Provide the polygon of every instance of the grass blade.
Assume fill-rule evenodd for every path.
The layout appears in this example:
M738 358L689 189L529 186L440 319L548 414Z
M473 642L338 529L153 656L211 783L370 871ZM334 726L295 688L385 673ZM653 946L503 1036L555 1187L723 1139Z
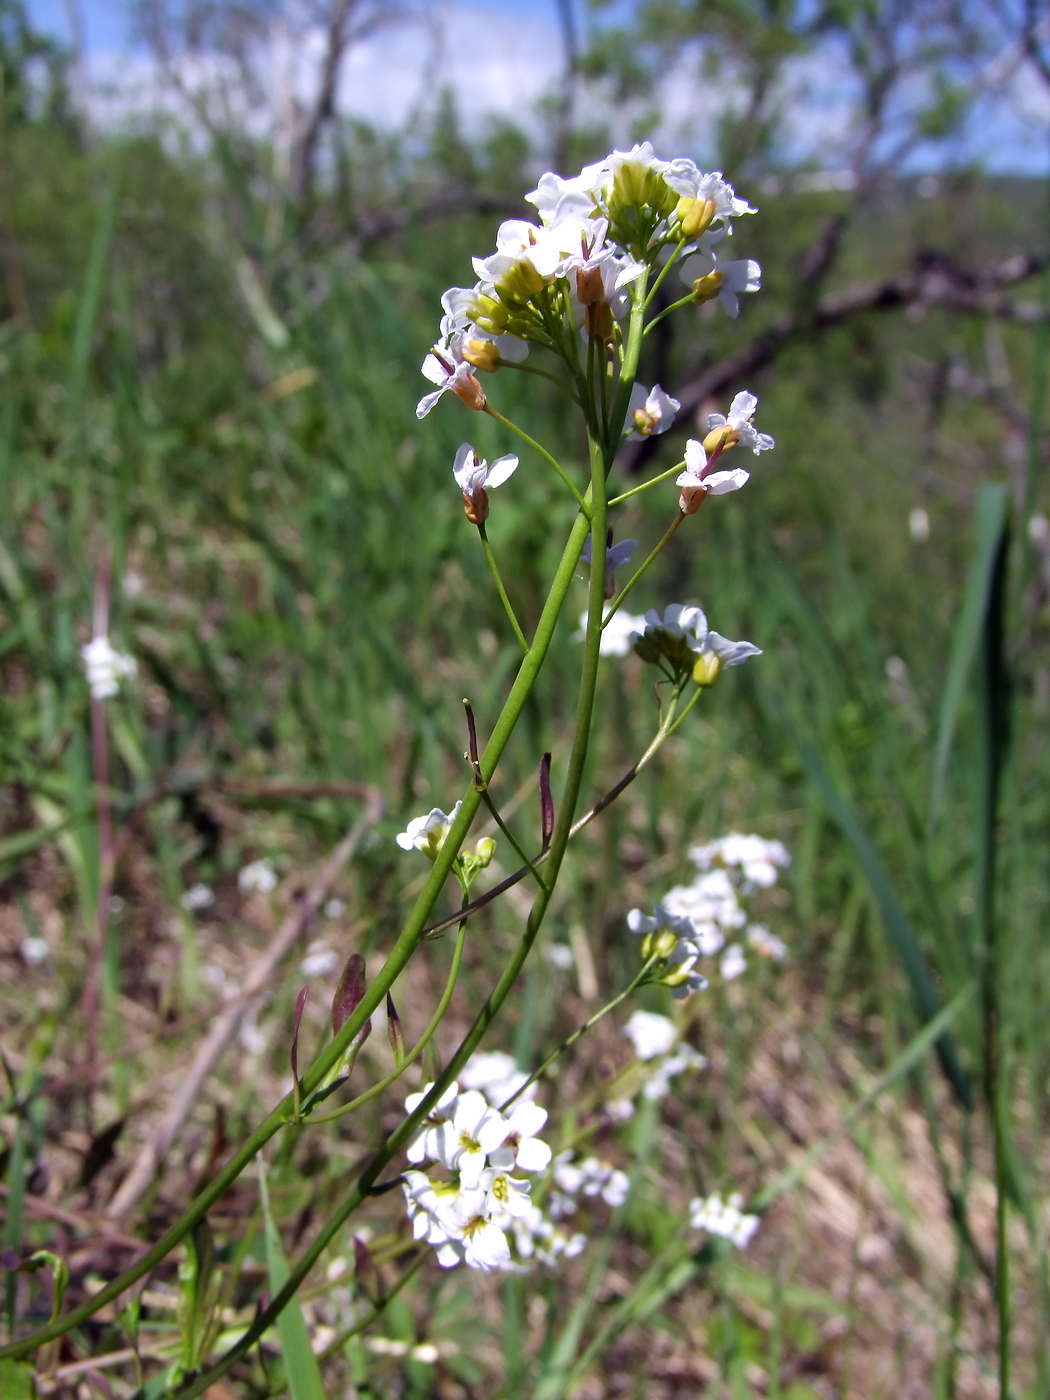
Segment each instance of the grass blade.
M963 602L954 629L948 672L942 696L935 749L927 828L928 837L932 835L939 813L950 754L967 683L981 640L983 626L991 595L996 564L1007 521L1008 495L1006 486L986 484L981 490L977 504L977 541Z
M293 1297L277 1320L277 1329L286 1370L288 1389L292 1400L326 1400L320 1369L313 1352L298 1298ZM263 1163L259 1160L259 1184L264 1223L267 1262L271 1295L275 1295L283 1287L289 1276L289 1269L282 1245L278 1228L272 1213Z

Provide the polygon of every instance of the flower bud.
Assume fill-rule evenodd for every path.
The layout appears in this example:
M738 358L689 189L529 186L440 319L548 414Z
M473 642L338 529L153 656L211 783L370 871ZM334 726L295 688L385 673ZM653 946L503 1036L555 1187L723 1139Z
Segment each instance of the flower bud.
M712 222L716 213L716 206L713 200L701 200L688 196L682 196L675 211L680 223L681 234L684 239L692 239L705 232Z
M486 396L480 384L473 375L468 374L459 379L452 387L455 393L467 407L479 411L484 408L487 401Z
M703 440L702 445L710 463L716 454L723 452L736 445L739 439L737 432L730 424L726 423L711 430Z
M494 372L500 367L501 361L500 353L496 345L490 340L473 338L467 341L462 353L463 359L477 369L486 372Z
M694 665L692 674L697 686L708 687L714 684L722 668L722 660L712 652L704 652L699 656Z
M708 493L705 487L688 486L683 488L680 494L680 509L683 514L688 516L697 513Z
M491 863L497 848L497 841L490 837L479 838L475 846L474 856L479 868L485 868Z
M599 301L585 307L585 330L590 338L609 344L613 339L613 318L611 309L607 301Z
M600 267L592 267L587 269L577 269L576 278L577 297L582 306L589 306L597 302L605 300L605 288Z
M479 526L486 521L489 515L489 501L488 494L483 487L478 486L471 492L463 492L464 512L469 522L475 526Z
M693 298L699 305L716 298L719 294L724 280L724 273L715 270L695 280L692 285L693 289Z
M662 959L670 957L674 952L678 945L679 940L677 934L672 930L666 928L657 930L643 937L641 948L643 959L648 959L654 955Z

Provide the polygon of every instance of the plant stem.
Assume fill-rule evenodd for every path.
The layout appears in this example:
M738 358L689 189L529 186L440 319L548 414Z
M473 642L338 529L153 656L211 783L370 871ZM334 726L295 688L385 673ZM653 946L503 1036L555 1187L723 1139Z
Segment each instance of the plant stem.
M503 415L488 402L485 403L484 411L515 433L538 453L552 466L563 482L570 490L581 510L587 515L588 506L585 500L559 463L552 455L521 428Z
M395 1070L350 1102L337 1110L325 1115L317 1116L310 1115L305 1121L311 1124L327 1122L346 1116L382 1092L397 1080L421 1054L437 1030L447 1009L457 982L465 943L466 929L466 919L462 917L445 988L432 1017L420 1039ZM468 901L464 895L464 909Z
M610 507L619 505L637 495L666 480L675 473L681 471L685 465L684 460L677 463L659 475L640 485L612 499L608 503Z
M561 1043L505 1102L501 1104L498 1111L503 1114L529 1086L541 1077L550 1066L568 1050L590 1029L607 1014L618 1006L642 983L659 960L658 956L654 954L645 961L636 975L620 993L590 1017Z
M624 601L657 558L686 517L679 511L653 550L611 604L602 624L603 629L622 605Z
M529 650L529 644L519 623L503 583L487 534L485 523L482 522L477 526L486 557L496 585L498 593L514 632L523 650L527 654Z

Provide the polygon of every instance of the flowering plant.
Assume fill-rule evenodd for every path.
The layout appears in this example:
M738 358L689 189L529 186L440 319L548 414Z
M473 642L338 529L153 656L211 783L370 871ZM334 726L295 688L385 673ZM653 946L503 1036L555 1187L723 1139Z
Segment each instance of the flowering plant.
M692 889L672 890L651 916L635 909L628 924L641 937L639 968L622 991L563 1042L531 1075L495 1062L478 1049L506 1003L543 926L571 840L629 786L722 674L761 652L710 630L702 608L674 602L638 617L623 607L677 531L708 499L745 486L749 473L720 460L736 447L767 451L774 441L752 424L758 400L742 391L671 468L637 485L619 479L618 452L625 440L669 433L680 405L661 386L637 382L647 336L664 317L715 299L736 317L740 295L759 289L759 265L721 256L735 219L755 212L718 173L701 172L690 159L660 160L646 143L613 153L569 179L547 172L528 196L540 221L510 220L499 226L494 253L473 259L477 282L444 293L439 336L423 361L423 374L435 387L418 401L419 419L437 409L485 413L523 443L524 460L506 452L490 465L465 441L451 468L522 657L500 712L482 743L472 707L466 703L468 776L460 799L411 819L396 841L409 859L423 854L430 867L387 960L369 984L361 954L352 954L333 1001L332 1037L300 1075L298 1058L301 993L291 1053L292 1088L154 1249L85 1304L18 1345L24 1349L59 1335L122 1294L196 1227L219 1196L274 1135L353 1113L392 1086L428 1052L450 1004L473 915L515 885L530 884L530 908L500 974L443 1067L430 1062L425 1084L405 1099L405 1114L363 1160L354 1179L265 1307L214 1363L185 1377L184 1399L203 1393L264 1335L348 1219L372 1196L400 1187L413 1240L434 1249L439 1266L493 1270L569 1258L583 1247L584 1235L561 1225L588 1200L619 1210L629 1198L630 1180L619 1168L579 1151L583 1138L560 1135L558 1154L544 1138L548 1114L535 1100L541 1077L585 1032L643 985L684 1000L709 985L700 963L726 945L726 931L748 924L737 898L770 882L786 858L781 848L741 836L698 848L699 880ZM567 758L555 775L560 796L555 804L551 753L539 757L539 831L532 839L514 833L489 786L537 682L581 564L590 570L574 724ZM564 493L566 536L561 557L531 633L518 617L487 534L491 490L538 466L554 473ZM664 690L652 740L613 788L579 813L602 656L625 656L629 650L656 669ZM539 374L558 384L586 430L589 469L584 479L497 407L493 379L499 372ZM423 942L455 927L445 989L416 1043L409 1048L391 994ZM636 1010L628 1026L647 1100L662 1098L673 1075L702 1068L704 1060L668 1019ZM615 573L633 565L634 540L613 544L614 512L627 500L664 485L672 515L665 532L619 588ZM344 1090L376 1013L385 1002L393 1065L389 1073L334 1111L326 1102ZM736 1198L697 1202L692 1225L745 1244L754 1226ZM517 857L517 868L478 895L474 889L497 851L494 838L467 839L482 807ZM97 645L85 659L96 693L111 694L128 665ZM441 918L434 911L451 875L463 896L457 912ZM751 946L777 957L777 940L754 924L746 932ZM243 889L270 890L261 873L262 861L241 871ZM676 301L663 294L674 271L690 290ZM622 1120L634 1110L625 1092L607 1116ZM721 959L721 978L734 976L729 948ZM383 1179L402 1153L409 1166Z

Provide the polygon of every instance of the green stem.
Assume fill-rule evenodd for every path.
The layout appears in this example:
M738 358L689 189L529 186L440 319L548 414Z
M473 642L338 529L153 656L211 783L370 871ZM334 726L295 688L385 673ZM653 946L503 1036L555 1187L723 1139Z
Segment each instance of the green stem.
M252 1161L257 1153L288 1121L293 1106L290 1092L240 1147L223 1170L205 1188L179 1219L142 1258L84 1303L56 1321L0 1349L0 1359L17 1358L81 1325L158 1265L173 1250ZM472 783L464 794L460 811L388 959L337 1036L323 1049L301 1079L303 1096L312 1094L386 996L423 938L426 922L447 879L482 800ZM587 517L581 513L575 520L541 615L529 653L525 656L481 759L481 769L487 780L494 773L539 675L582 554L589 528Z
M529 1086L541 1077L552 1064L581 1039L584 1034L621 1003L642 983L659 960L659 956L654 954L648 958L631 982L614 998L590 1017L558 1046L529 1077L499 1108L499 1112L505 1113Z
M567 385L564 376L560 377L546 370L523 363L505 360L501 359L499 368L516 370L544 378L564 389ZM576 397L574 393L572 396L575 401Z
M587 757L600 654L600 621L604 604L604 580L606 512L605 484L609 463L600 443L590 438L591 477L592 567L589 590L589 615L573 740L561 805L548 856L551 873L547 888L537 891L523 937L466 1036L427 1095L372 1157L345 1201L328 1220L288 1276L284 1285L236 1344L217 1363L178 1394L178 1400L191 1400L225 1374L274 1322L346 1220L368 1196L384 1167L410 1138L479 1043L513 987L543 923L570 836ZM587 520L582 514L575 520L563 566L579 540L575 555L577 561L587 532ZM507 712L506 706L489 742L482 764L496 741ZM456 835L466 808L466 798L460 816L440 852L439 859ZM632 340L640 336L640 313L636 337L632 312ZM535 652L535 644L522 666L525 671ZM480 795L471 787L476 812ZM536 631L539 636L551 599Z
M484 551L497 588L498 593L514 632L523 650L527 654L529 650L529 645L516 616L515 612L505 588L488 538L484 521L477 526Z
M654 562L685 518L684 514L679 510L657 545L610 605L606 616L602 624L603 629L619 609L637 584Z
M402 1290L419 1271L428 1256L425 1248L420 1250L413 1262L381 1300L376 1304L372 1312L341 1334L324 1349L317 1357L318 1361L323 1363L334 1355L351 1339L362 1332L382 1315L388 1305Z
M677 463L656 477L612 499L608 503L610 507L616 506L666 480L675 473L682 471L685 465L684 460Z
M671 304L650 320L644 332L646 335L667 316L684 306L695 302L695 295L691 294Z
M432 1017L420 1039L395 1070L349 1103L329 1114L309 1117L306 1121L312 1125L335 1120L351 1113L382 1092L397 1080L421 1054L437 1030L448 1007L458 979L465 942L467 920L461 919L451 965L445 988ZM464 908L468 899L464 894Z
M651 305L659 289L683 248L685 240L676 244L667 261L657 276L644 302L644 309L647 311Z
M517 425L503 415L488 402L485 403L484 411L515 433L545 459L553 468L573 495L581 510L586 514L589 510L585 499L552 454Z

